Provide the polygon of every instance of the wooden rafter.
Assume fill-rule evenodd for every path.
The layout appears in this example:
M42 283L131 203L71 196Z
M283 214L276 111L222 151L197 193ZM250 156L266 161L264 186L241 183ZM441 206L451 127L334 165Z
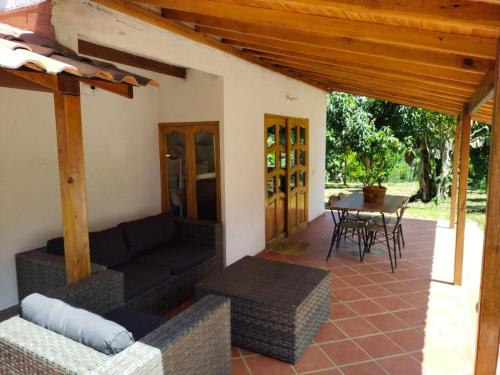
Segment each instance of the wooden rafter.
M168 9L250 23L261 25L272 25L292 30L299 30L329 35L347 36L353 39L367 40L415 48L440 51L475 56L477 51L481 49L494 53L495 44L490 39L415 29L389 25L336 18L332 18L308 14L303 14L268 8L247 6L231 3L221 0L141 0L141 2L161 7Z
M491 69L485 76L471 97L469 101L468 106L469 115L471 115L475 112L485 103L493 96L494 86L494 77L495 69Z

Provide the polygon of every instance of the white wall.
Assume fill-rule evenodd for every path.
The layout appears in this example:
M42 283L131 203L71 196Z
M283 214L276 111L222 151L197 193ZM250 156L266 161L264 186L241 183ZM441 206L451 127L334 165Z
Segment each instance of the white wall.
M160 206L160 193L157 122L218 120L221 124L222 215L225 226L226 260L228 264L247 254L255 254L265 247L263 124L265 113L310 118L309 221L323 213L326 97L322 91L221 52L86 1L55 0L53 21L59 41L76 50L78 36L90 41L189 68L187 81L146 72L139 72L160 82L161 89L143 88L134 90L135 99L129 100L98 90L83 90L82 102L87 179L89 222L91 229L99 229L127 219L157 212ZM0 89L0 308L16 303L14 253L43 245L47 239L61 231L57 162L52 99L50 95ZM297 97L295 101L287 102L286 95Z

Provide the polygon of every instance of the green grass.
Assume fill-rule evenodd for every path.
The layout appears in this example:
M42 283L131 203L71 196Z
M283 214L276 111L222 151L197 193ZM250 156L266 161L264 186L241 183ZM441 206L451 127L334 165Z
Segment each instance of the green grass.
M449 220L450 206L450 199L449 198L436 204L435 202L424 203L420 201L410 203L405 213L405 217L440 220ZM467 219L475 222L484 229L486 208L486 192L479 190L469 190L467 198ZM402 195L411 196L418 191L418 182L405 182L401 183L386 183L383 185L387 187L387 194L396 195ZM327 205L328 197L333 194L337 194L341 192L348 194L362 190L362 184L358 183L353 183L346 187L341 184L331 183L327 183L325 191L325 205Z

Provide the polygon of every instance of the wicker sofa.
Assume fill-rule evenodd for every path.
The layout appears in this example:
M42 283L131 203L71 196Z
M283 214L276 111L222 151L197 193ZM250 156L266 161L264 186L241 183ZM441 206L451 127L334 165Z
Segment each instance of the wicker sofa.
M175 307L188 298L194 296L194 285L203 279L222 270L223 262L222 224L199 220L172 218L172 224L164 226L174 240L170 241L165 248L155 248L145 251L137 251L137 243L143 247L152 246L150 238L165 234L159 233L158 223L153 221L160 215L120 224L105 231L90 233L92 273L98 273L110 268L123 274L125 282L125 306L149 312L162 312ZM56 252L48 252L48 246L16 254L16 261L18 291L20 299L34 292L45 293L65 285L65 272L64 257ZM117 264L116 259L108 259L119 251L115 248L106 248L107 244L116 242L122 231L126 234L128 229L129 235L135 242L131 244L130 239L125 236L126 256L125 261ZM56 239L63 245L62 238ZM92 248L98 246L97 250ZM97 246L98 241L101 245Z
M108 356L25 320L18 316L20 308L16 306L0 312L0 374L59 374L112 375L142 374L146 375L167 374L177 375L192 374L222 375L231 373L230 324L230 311L229 300L214 295L202 299L177 316L163 324L118 354ZM117 271L105 270L77 283L45 293L47 296L60 299L76 307L80 307L101 315L123 304L123 275Z

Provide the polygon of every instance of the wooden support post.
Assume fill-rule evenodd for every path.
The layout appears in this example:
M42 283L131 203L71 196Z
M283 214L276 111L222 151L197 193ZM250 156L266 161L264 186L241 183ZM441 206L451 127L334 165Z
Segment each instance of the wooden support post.
M460 156L459 182L458 191L458 202L457 223L456 236L454 274L454 285L462 285L463 258L465 233L466 213L467 189L469 165L470 144L471 126L471 117L468 113L467 107L465 104L461 119L461 133Z
M450 205L450 216L449 227L454 228L455 224L456 212L457 190L458 175L460 156L459 158L460 152L461 128L461 115L457 119L455 134L454 146L453 153L453 166L452 179Z
M487 208L485 231L481 286L479 308L478 332L476 349L475 370L475 375L487 375L496 373L498 357L500 326L500 132L500 39L497 49L496 67L494 79L495 87L493 100L494 102L491 143L490 148L488 191Z
M66 278L68 283L75 282L83 278L90 276L91 272L90 262L86 199L83 145L80 100L80 95L68 95L60 93L54 93L55 112L57 137L60 183L65 255Z

